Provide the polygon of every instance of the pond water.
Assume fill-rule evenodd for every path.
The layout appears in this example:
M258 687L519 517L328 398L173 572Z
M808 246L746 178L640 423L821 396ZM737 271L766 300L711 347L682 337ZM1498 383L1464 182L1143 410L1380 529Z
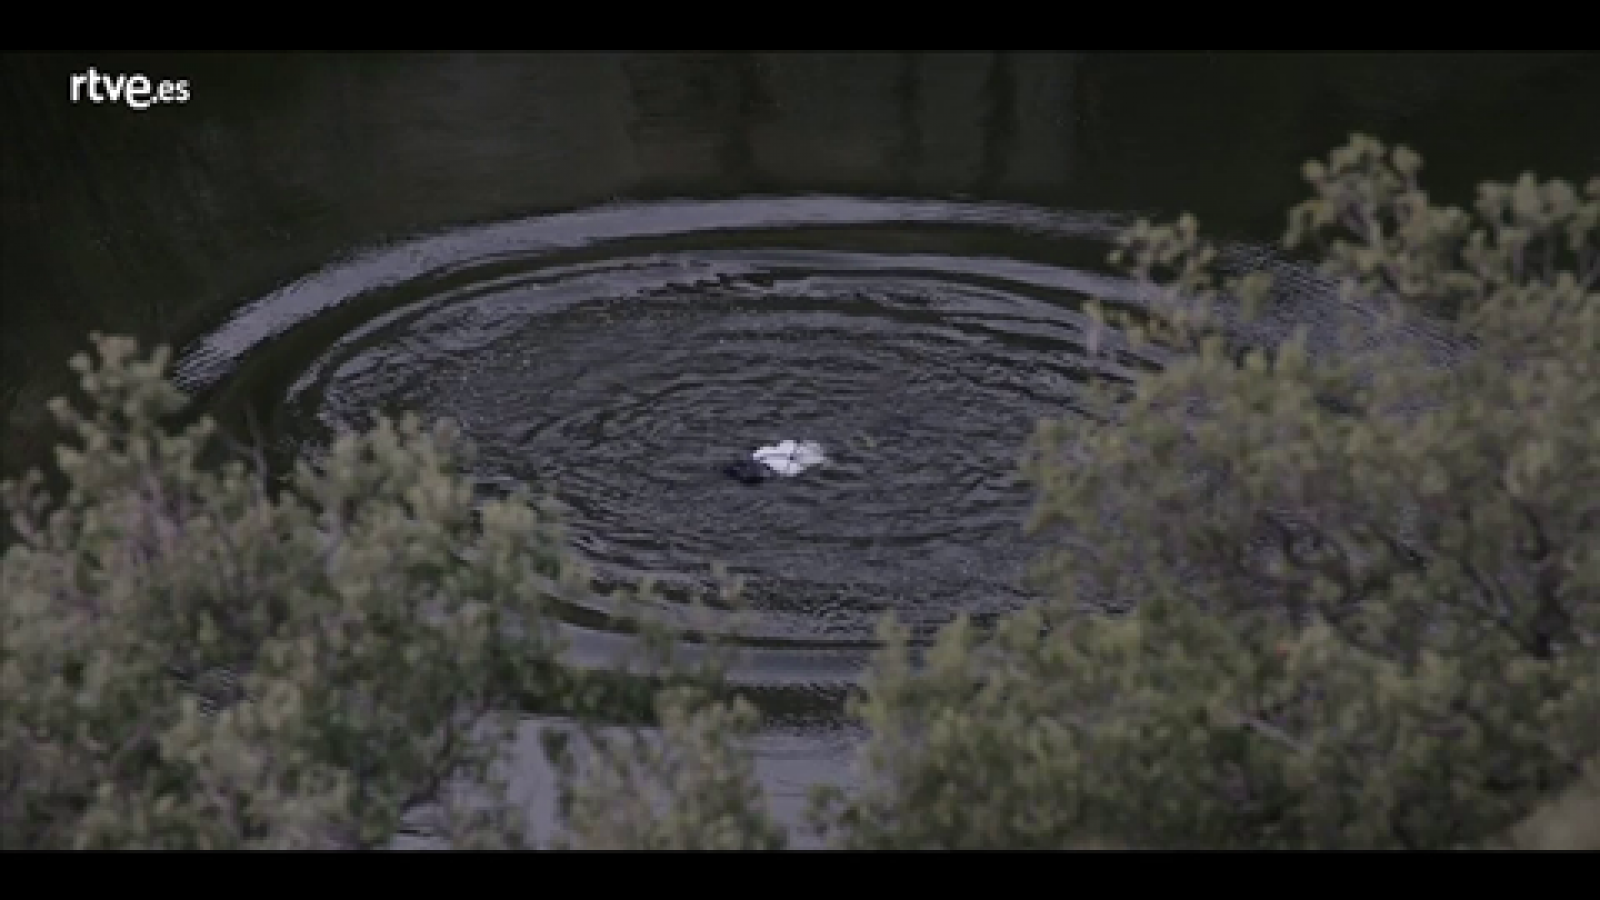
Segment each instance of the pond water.
M658 580L665 605L710 591L714 562L745 578L752 615L738 678L766 692L775 727L762 744L769 787L792 800L799 781L842 777L839 696L857 675L876 621L889 610L925 633L961 612L987 618L1027 601L1018 579L1034 548L1019 529L1029 498L1015 463L1035 419L1073 414L1090 371L1127 379L1160 360L1130 356L1091 367L1083 355L1086 298L1130 299L1104 261L1108 237L1131 218L1189 212L1255 260L1268 259L1286 207L1301 198L1297 167L1358 129L1417 147L1438 193L1464 201L1473 182L1526 170L1578 179L1600 170L1600 118L1585 113L1600 86L1596 57L592 54L554 55L9 57L5 62L0 398L7 469L38 460L45 438L39 404L64 385L64 360L90 329L127 332L181 346L180 380L227 420L253 416L283 458L314 452L336 431L402 410L455 420L480 449L473 473L487 493L525 485L556 496L567 509L576 546L606 581ZM190 103L141 111L69 102L69 75L89 67L189 81ZM721 474L721 465L784 439L818 441L828 462L794 477L746 486ZM614 637L573 619L579 652L606 653Z

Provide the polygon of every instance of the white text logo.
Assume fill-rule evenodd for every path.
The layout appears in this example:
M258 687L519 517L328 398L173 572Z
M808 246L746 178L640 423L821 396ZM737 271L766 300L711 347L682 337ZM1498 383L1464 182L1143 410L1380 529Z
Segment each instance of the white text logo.
M186 103L190 96L188 80L154 80L142 74L109 74L90 68L87 72L74 74L70 77L72 103L91 102L95 104L119 103L135 110L147 110L153 105Z

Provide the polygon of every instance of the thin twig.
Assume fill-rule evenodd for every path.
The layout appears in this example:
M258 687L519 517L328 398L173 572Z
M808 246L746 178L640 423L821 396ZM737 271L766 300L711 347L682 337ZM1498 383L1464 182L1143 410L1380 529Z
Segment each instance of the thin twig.
M1304 755L1310 753L1310 748L1281 729L1271 724L1252 717L1240 716L1235 720L1238 725L1272 740L1292 750L1296 753Z

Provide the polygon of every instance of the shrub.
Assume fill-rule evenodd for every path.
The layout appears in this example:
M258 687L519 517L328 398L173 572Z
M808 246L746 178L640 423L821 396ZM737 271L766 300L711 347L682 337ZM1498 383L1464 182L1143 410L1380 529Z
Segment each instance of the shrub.
M1265 299L1263 278L1214 278L1215 252L1188 217L1173 226L1135 225L1116 255L1148 289L1153 317L1101 315L1134 336L1186 350L1124 400L1107 395L1102 417L1042 423L1027 459L1039 496L1031 526L1059 536L1035 572L1048 601L983 636L964 623L946 630L921 666L912 664L904 633L894 628L861 710L872 731L858 795L825 797L817 817L842 847L1068 847L1096 838L1140 847L1431 848L1478 845L1500 834L1580 774L1600 750L1600 254L1600 178L1580 193L1562 181L1483 185L1474 214L1432 204L1417 182L1418 156L1360 137L1305 170L1315 196L1291 212L1287 246L1319 249L1339 290L1328 313L1370 312L1331 349L1310 346L1304 330L1277 345L1236 352L1243 315L1220 315L1232 298Z
M411 419L340 439L318 465L304 463L280 486L237 459L212 467L221 437L207 420L178 431L163 426L184 400L163 378L165 355L141 361L129 340L98 339L99 359L74 359L90 402L84 410L59 400L52 410L74 439L57 451L67 493L53 503L35 475L5 488L16 537L0 564L5 639L0 654L0 839L6 847L148 848L369 847L386 845L404 818L430 809L448 839L515 843L521 820L488 793L464 804L457 784L494 784L492 763L511 725L500 713L550 686L562 657L550 607L582 586L552 517L518 497L476 507L469 482L455 472L465 448L449 429L425 430Z
M631 850L777 850L785 847L788 835L770 814L746 743L760 722L756 710L741 699L721 701L693 689L667 689L658 694L660 732L654 735L630 731L604 733L584 728L581 741L554 739L549 749L561 775L563 819L568 833L556 845L572 849Z

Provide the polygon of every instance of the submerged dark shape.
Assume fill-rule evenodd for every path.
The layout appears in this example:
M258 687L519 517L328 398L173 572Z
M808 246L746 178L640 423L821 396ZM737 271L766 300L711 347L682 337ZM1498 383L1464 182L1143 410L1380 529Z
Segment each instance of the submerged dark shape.
M740 459L725 464L721 469L722 473L746 485L757 485L771 478L774 474L772 470L764 464L751 459Z

